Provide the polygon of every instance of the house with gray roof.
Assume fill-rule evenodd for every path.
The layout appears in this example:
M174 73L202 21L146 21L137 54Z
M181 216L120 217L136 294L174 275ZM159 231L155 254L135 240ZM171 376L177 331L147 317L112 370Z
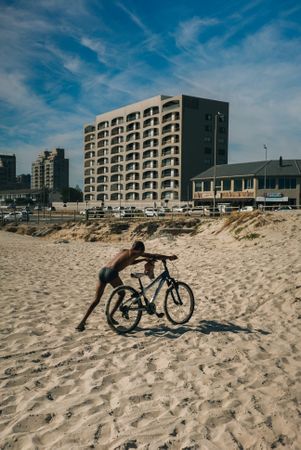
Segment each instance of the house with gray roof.
M192 197L195 205L212 205L214 197L214 180L215 182L215 194L216 204L228 202L233 206L241 206L250 205L255 206L264 205L273 207L279 205L292 205L300 208L301 200L301 159L293 159L287 160L280 157L279 160L274 160L229 164L218 165L207 170L192 178Z

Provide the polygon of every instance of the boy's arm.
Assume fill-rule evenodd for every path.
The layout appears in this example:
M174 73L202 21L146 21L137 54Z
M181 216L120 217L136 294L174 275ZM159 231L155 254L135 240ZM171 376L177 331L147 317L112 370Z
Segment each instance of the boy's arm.
M165 255L159 254L143 253L143 257L144 256L149 259L166 260L166 259L171 260L176 260L177 258L177 256L175 255Z
M141 258L143 259L135 260L130 264L133 265L143 262L148 261L150 260L146 258L145 258Z

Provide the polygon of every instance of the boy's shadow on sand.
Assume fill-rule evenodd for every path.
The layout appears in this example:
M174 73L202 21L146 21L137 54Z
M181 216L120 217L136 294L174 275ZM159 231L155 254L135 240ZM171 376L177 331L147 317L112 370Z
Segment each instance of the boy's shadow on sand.
M171 339L175 339L187 332L194 332L204 334L209 334L217 332L230 333L258 333L264 335L270 334L271 332L260 329L254 329L246 327L242 327L231 322L223 323L211 320L201 320L198 325L194 326L185 325L179 326L175 328L164 325L163 324L157 327L147 328L143 328L137 327L135 331L138 332L144 332L145 336L162 336Z

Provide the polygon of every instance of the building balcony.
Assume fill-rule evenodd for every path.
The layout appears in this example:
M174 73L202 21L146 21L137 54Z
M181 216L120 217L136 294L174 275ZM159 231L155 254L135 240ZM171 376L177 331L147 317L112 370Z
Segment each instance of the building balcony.
M116 165L112 165L111 168L111 173L122 172L123 170L123 165L119 164L114 164Z
M113 164L123 162L123 156L121 155L116 155L112 157L111 158L111 164Z
M104 129L109 127L109 122L107 121L103 121L99 123L97 127L98 130Z
M126 155L126 161L135 161L140 159L140 155L139 152L133 152Z
M126 200L136 201L140 199L140 197L138 193L136 192L128 192L130 193L126 193Z
M108 176L102 175L100 176L98 176L97 179L97 183L104 184L102 183L107 183L108 181Z
M141 179L140 178L140 177L139 173L135 172L131 172L133 173L127 173L126 176L126 181L128 181L133 180L133 181Z
M162 123L164 123L178 121L180 120L180 114L177 110L177 112L171 112L163 116L162 121Z
M179 164L179 159L177 158L169 157L171 158L166 158L162 160L161 165L162 167L173 166L178 166Z
M165 125L162 129L162 134L173 133L175 133L179 131L180 129L180 125L178 124L167 124L169 125Z
M131 143L126 146L126 152L135 150L139 150L140 148L140 144L136 142L137 143Z
M124 131L124 127L122 127L118 126L118 127L113 128L111 132L111 136L114 136L122 134Z
M98 159L97 164L100 165L108 165L109 163L109 158L104 158L106 157Z
M175 155L179 154L179 147L177 146L169 146L162 149L162 154L163 158L164 156Z
M97 186L97 192L104 192L108 190L108 185L106 184L101 184Z
M91 152L86 152L84 158L85 160L90 159L95 157L95 151L89 151Z
M113 176L112 174L110 181L115 183L123 180L123 175L121 174L114 174Z
M111 120L111 126L113 127L117 125L123 124L124 123L124 119L123 116L118 116L120 117L117 117Z
M97 157L107 156L109 153L109 149L107 148L102 149L98 150L97 155Z
M143 132L143 139L150 138L154 137L159 135L159 131L158 128L151 128Z
M140 123L138 122L133 122L126 126L126 132L130 132L135 131L140 129Z
M140 140L140 133L136 132L135 132L128 134L126 137L126 142L136 141Z
M179 135L167 135L169 136L165 136L162 140L162 145L172 144L177 143L180 141Z
M111 152L112 156L114 154L122 153L124 149L124 147L122 146L115 146L111 148Z
M123 136L117 136L111 139L111 145L117 145L124 142L124 140Z
M109 131L107 130L103 130L101 131L97 134L97 138L100 139L101 139L105 138L109 136Z
M135 191L136 189L136 191L140 189L140 187L139 183L131 182L129 183L127 183L126 186L126 190L130 190Z
M141 119L140 118L140 112L134 112L129 114L128 114L126 118L126 121L129 122L137 120Z
M154 106L150 107L144 110L143 115L143 117L148 117L152 116L156 114L159 114L159 106Z
M93 168L89 168L84 171L84 176L90 176L95 174L95 169Z
M142 175L143 180L150 179L157 179L158 177L158 171L154 170L148 170L143 173L143 177Z
M143 163L143 169L151 169L158 168L158 161L154 160L149 160L144 162Z
M130 163L126 165L126 171L139 171L139 163Z
M153 149L151 150L147 150L143 152L143 159L156 158L158 157L158 151L157 149Z
M149 139L143 142L143 148L151 148L156 147L160 144L159 143L158 139Z
M168 101L162 105L162 111L164 112L180 108L180 101L178 100L172 100Z
M143 185L142 189L145 190L156 190L158 186L158 183L155 181L146 181L148 182L144 182Z
M143 127L145 128L152 127L158 125L159 125L159 118L157 117L153 117L148 119L143 122Z
M149 191L145 191L147 192L143 192L142 197L143 200L156 200L158 199L158 195L157 192Z
M84 133L87 134L95 132L95 127L93 125L89 125L84 128Z

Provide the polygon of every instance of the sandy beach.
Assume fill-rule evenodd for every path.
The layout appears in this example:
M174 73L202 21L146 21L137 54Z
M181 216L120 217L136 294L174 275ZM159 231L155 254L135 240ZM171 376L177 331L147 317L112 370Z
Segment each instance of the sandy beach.
M154 450L234 450L301 449L301 212L275 214L256 228L252 227L252 218L244 235L239 227L225 226L222 219L204 224L192 235L167 236L155 234L145 241L147 251L178 255L179 259L170 265L171 273L191 286L195 296L196 308L190 323L175 327L165 319L144 315L135 333L124 336L118 335L109 328L104 313L105 303L110 292L109 286L100 305L91 316L84 333L75 333L75 328L94 297L97 274L100 267L121 248L131 245L131 235L88 242L78 238L74 232L62 230L50 238L41 238L0 231L0 283L1 287L0 348L0 450L80 449L121 450L133 449ZM130 278L130 268L121 274L124 282L135 286L137 282ZM154 271L159 274L160 263Z

